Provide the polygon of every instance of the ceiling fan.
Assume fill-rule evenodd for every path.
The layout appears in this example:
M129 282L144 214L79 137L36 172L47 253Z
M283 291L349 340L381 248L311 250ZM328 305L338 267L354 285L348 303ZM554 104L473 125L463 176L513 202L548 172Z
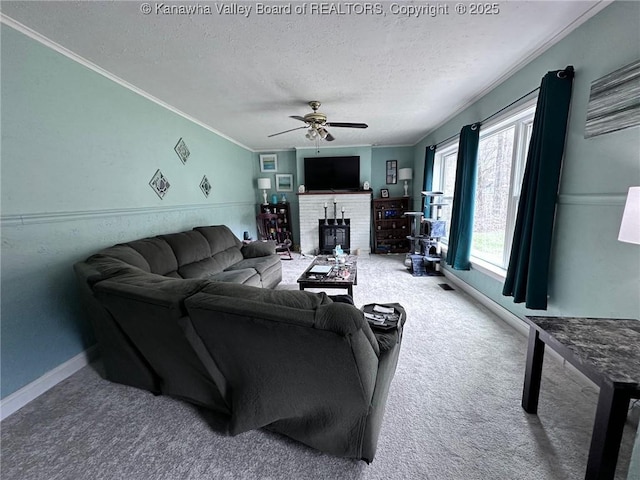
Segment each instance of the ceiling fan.
M321 139L328 141L332 141L335 139L325 127L357 128L362 129L368 128L368 124L362 123L336 122L327 122L327 118L325 114L318 112L318 108L322 105L319 101L311 101L307 103L314 111L303 116L290 116L290 118L296 119L305 123L305 126L295 128L269 135L268 137L272 137L293 131L303 129L308 129L305 137L311 141L317 142Z

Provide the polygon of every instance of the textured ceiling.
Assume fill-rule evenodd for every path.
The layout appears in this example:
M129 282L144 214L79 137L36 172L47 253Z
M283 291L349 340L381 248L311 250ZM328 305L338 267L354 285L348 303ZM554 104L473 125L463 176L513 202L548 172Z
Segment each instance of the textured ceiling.
M262 5L291 5L292 13L260 15L254 2L149 2L152 12L146 15L141 12L143 1L94 1L72 2L2 1L0 7L6 21L22 25L250 149L265 150L312 146L300 130L269 138L270 134L304 125L288 116L310 113L307 101L320 100L329 122L364 122L370 126L365 130L331 128L335 140L326 146L367 145L412 145L499 82L610 3L598 1L498 1L499 14L489 15L456 14L454 2L380 2L381 14L347 13L347 8L360 9L372 3L266 2ZM407 15L396 11L400 7L439 6L438 15ZM162 6L197 6L198 15L162 14ZM218 13L218 7L250 7L250 14ZM333 8L333 13L310 13L310 8ZM304 4L308 14L294 13Z

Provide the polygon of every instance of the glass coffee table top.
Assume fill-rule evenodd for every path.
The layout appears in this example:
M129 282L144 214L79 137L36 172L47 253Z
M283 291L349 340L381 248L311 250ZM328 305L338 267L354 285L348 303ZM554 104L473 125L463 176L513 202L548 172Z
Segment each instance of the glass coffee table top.
M344 256L344 262L336 262L335 257L326 255L317 256L313 261L297 280L301 290L308 288L338 288L347 289L352 296L352 286L357 284L357 257L352 255Z

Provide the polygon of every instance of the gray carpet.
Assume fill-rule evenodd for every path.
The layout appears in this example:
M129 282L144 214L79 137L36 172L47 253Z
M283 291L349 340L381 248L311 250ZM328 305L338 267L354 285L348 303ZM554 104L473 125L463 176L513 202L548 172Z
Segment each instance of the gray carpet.
M502 479L583 479L598 389L548 356L545 360L538 417L525 414L520 405L527 339L458 289L443 291L444 277L413 277L403 266L403 255L360 257L357 287L353 288L356 305L377 302L401 302L407 310L408 320L396 375L392 384L376 457L372 464L325 455L280 435L265 431L251 431L232 438L221 435L214 417L186 403L102 380L99 362L84 368L1 423L1 476L3 480L60 479L391 479L485 480ZM279 288L298 289L295 280L311 260L297 256L291 261L283 261L284 279ZM636 426L627 421L616 479L626 478Z

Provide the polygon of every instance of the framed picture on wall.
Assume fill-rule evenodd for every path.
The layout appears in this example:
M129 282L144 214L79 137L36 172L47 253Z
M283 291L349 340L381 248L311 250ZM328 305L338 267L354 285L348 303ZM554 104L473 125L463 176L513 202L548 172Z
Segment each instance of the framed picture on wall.
M389 190L387 189L381 189L381 198L389 198Z
M387 160L386 163L386 184L397 184L397 160Z
M260 172L277 172L277 154L267 154L265 155L260 155Z
M293 174L277 174L276 177L276 191L285 192L293 192Z

